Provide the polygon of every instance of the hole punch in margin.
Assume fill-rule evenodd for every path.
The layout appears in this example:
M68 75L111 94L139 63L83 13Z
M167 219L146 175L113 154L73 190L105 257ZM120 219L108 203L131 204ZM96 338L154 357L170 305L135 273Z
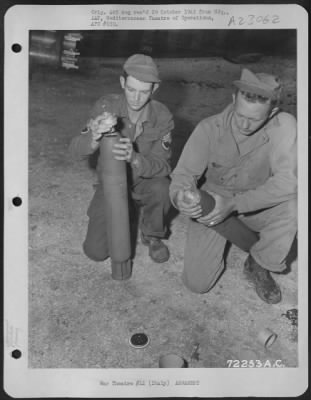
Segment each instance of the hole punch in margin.
M18 53L21 52L22 48L22 46L20 44L16 43L14 43L11 47L11 48L14 53Z
M16 349L12 351L11 354L12 358L17 359L21 358L22 354L22 352L20 350Z
M13 198L12 201L12 202L14 206L18 207L22 205L22 201L21 197L17 196Z

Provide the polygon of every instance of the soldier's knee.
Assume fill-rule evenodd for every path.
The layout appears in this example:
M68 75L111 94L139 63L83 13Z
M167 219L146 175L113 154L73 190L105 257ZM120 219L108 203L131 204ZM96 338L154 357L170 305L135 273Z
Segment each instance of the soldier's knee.
M185 287L189 290L194 293L200 294L204 294L210 291L213 287L215 283L216 282L210 282L204 279L199 279L194 275L196 274L186 275L184 272L182 276L182 281Z
M107 249L103 246L99 246L95 245L92 241L85 240L83 244L83 250L86 256L92 260L95 261L104 261L107 257L108 259L109 255Z
M297 220L298 210L298 208L297 199L294 199L288 202L288 209L289 215L293 220Z
M297 225L298 213L298 208L297 199L292 199L290 200L280 204L278 207L280 208L280 218L287 221L292 225Z

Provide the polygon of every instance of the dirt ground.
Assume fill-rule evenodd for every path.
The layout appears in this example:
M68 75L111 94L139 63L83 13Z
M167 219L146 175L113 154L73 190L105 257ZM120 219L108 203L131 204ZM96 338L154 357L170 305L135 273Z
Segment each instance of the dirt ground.
M111 280L110 260L99 263L92 262L84 255L81 246L86 232L87 222L86 211L93 194L96 175L86 162L74 162L68 156L68 146L72 137L80 132L92 104L102 94L119 90L118 80L123 59L82 59L79 71L58 70L45 67L35 68L30 79L29 155L29 368L157 368L160 355L170 353L182 355L191 368L227 367L227 360L259 360L263 362L280 360L285 367L298 366L296 324L284 315L289 310L297 308L297 256L293 248L292 261L286 274L274 275L282 288L283 300L278 306L263 303L243 277L242 270L247 254L235 247L230 248L226 270L212 291L203 295L192 294L182 285L180 277L183 266L183 254L187 219L179 215L172 220L170 237L167 243L171 252L170 260L162 264L154 264L148 256L147 249L138 240L132 278L126 281ZM252 64L234 64L219 58L193 59L157 59L163 82L156 97L165 103L175 115L176 125L174 136L174 164L186 139L197 122L203 118L221 111L231 99L231 82L239 77L241 67L248 67L255 72L270 71L280 75L285 85L283 109L296 115L296 60L287 58L265 57ZM150 344L144 349L133 349L129 344L129 337L136 332L145 332L150 338ZM272 347L266 348L256 340L259 333L266 326L278 335Z

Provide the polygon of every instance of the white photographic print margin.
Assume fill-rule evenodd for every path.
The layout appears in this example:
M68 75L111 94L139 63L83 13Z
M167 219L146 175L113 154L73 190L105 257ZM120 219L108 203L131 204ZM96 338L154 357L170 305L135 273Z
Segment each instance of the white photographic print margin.
M209 4L147 5L116 5L29 5L12 7L5 15L4 220L4 388L12 397L165 397L298 396L307 388L307 272L307 189L308 173L307 86L308 78L307 13L298 5L213 5ZM285 279L289 288L298 292L299 324L296 340L297 354L294 363L277 356L288 333L274 327L290 326L289 314L285 315L297 299L287 297L281 309L258 302L257 315L270 314L270 326L265 326L266 320L242 321L241 312L248 307L242 296L231 300L224 275L222 288L215 287L211 293L203 296L185 293L180 280L183 258L181 244L185 236L185 221L178 219L173 227L171 268L154 266L149 260L146 248L138 247L135 256L142 261L128 282L111 281L109 260L100 266L87 260L81 248L87 225L86 213L96 182L94 170L65 156L70 139L82 129L88 111L101 94L101 87L117 88L123 63L130 54L127 47L130 34L139 51L149 52L173 49L175 54L154 57L164 78L157 97L174 113L180 130L189 135L199 120L219 112L230 102L232 78L238 79L242 66L278 73L267 57L262 59L260 50L238 55L235 38L282 31L288 32L297 49L290 65L281 65L282 72L287 66L294 75L287 75L287 111L295 115L298 125L298 236L299 272L292 271L298 282L291 282L288 274ZM96 41L100 32L106 32L104 43L112 56L80 58L79 49L86 37ZM57 35L72 43L73 50L61 53L45 51L32 38L41 32L46 44ZM178 353L187 363L187 368L159 369L159 357L169 353ZM260 327L276 333L275 343L262 349L257 336ZM211 52L200 49L208 30L225 51ZM148 333L149 345L140 349L131 347L129 340L134 332ZM228 336L232 344L223 347L227 360L211 348ZM225 273L232 277L240 256L233 248L231 267ZM245 337L230 336L229 332L237 332L238 323L245 328ZM213 307L209 303L209 296L220 296L222 304ZM193 49L190 68L187 62L186 45ZM160 281L161 299L156 294L155 279ZM189 308L181 309L184 300ZM190 31L199 33L191 38ZM243 280L239 274L237 286ZM169 331L158 329L165 325ZM54 66L60 59L62 65Z

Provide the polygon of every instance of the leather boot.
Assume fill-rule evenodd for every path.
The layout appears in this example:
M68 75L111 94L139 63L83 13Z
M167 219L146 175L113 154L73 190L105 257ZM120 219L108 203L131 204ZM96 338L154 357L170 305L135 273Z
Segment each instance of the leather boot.
M141 240L143 244L149 247L149 255L152 260L157 263L161 263L165 262L169 259L170 255L168 247L164 244L160 238L152 237L147 237L142 234L141 235Z
M268 270L262 267L255 261L250 254L245 262L244 269L244 273L247 279L254 285L256 292L261 299L267 303L272 304L278 304L281 300L281 291L279 287L273 278Z

